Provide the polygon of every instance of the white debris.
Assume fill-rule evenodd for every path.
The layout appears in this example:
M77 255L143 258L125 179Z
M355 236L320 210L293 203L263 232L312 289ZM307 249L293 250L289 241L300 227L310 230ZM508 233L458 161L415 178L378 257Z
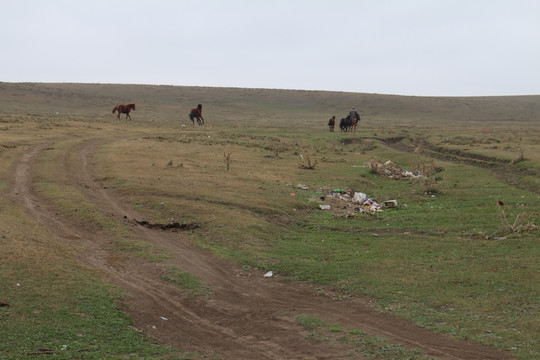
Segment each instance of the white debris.
M272 271L268 271L264 276L265 278L269 278L273 276L273 272Z
M365 193L359 192L355 192L353 197L352 200L353 203L360 204L360 205L364 203L367 198L367 196Z

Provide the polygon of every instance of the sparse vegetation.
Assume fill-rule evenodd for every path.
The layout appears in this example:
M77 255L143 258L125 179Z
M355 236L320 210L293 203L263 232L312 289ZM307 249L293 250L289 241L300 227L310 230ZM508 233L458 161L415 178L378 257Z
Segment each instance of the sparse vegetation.
M106 253L106 265L128 269L133 258L165 268L158 282L178 284L179 293L194 292L202 302L209 290L200 276L165 265L173 250L142 242L133 235L134 222L94 201L94 194L104 189L115 195L124 208L139 213L152 223L166 224L176 221L199 224L188 232L170 235L178 242L187 242L242 264L243 268L272 270L288 281L305 281L319 287L337 289L340 297L368 296L374 309L408 319L426 329L508 350L521 360L540 358L540 284L535 280L539 271L540 246L537 229L540 206L540 134L537 96L471 99L466 111L448 105L457 99L422 98L360 94L267 90L67 84L0 84L0 153L1 229L0 300L11 304L0 308L0 317L8 339L0 345L0 358L18 359L41 348L53 350L46 358L173 358L179 354L170 348L157 346L133 329L123 312L127 298L105 283L88 265L81 265L82 241L70 232L38 221L24 210L13 193L13 171L21 156L37 144L50 143L33 165L33 189L42 199L40 206L47 206L74 228L95 235ZM369 335L365 328L349 329L343 324L329 324L319 313L290 321L308 331L313 340L344 347L367 358L423 358L417 351ZM365 192L378 200L397 199L398 207L367 216L339 217L317 209L310 200L320 198L322 188L349 189ZM341 143L346 134L329 133L324 115L330 106L347 111L351 103L364 104L362 128L356 136L370 141ZM373 174L367 162L376 158L390 160L404 168L429 173L430 184L419 181L397 181ZM85 141L100 139L89 159L97 187L84 187L74 169ZM210 104L204 127L179 126L190 119L178 117L178 107L188 109L203 97ZM137 100L137 116L129 124L115 122L109 108L119 97ZM425 138L430 147L414 153L414 139ZM223 172L223 162L234 152L234 171ZM504 112L514 114L512 121L489 121ZM298 165L299 154L312 154L322 162L306 158ZM14 91L29 94L24 100L11 95ZM518 152L523 161L510 163ZM306 189L297 189L295 184L306 184ZM499 199L505 206L493 206Z

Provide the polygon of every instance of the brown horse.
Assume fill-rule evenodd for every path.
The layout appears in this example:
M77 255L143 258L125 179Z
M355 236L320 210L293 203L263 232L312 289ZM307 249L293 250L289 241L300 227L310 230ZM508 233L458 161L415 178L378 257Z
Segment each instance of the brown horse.
M129 114L131 110L135 110L135 103L128 103L130 104L123 105L123 104L115 106L112 111L113 115L116 111L118 111L117 120L120 120L120 116L122 113L126 114L126 120L129 118L131 121L131 118Z
M196 109L192 109L189 115L189 116L192 121L192 122L194 126L194 119L197 119L197 121L199 125L203 125L204 124L204 120L202 116L202 105L200 104L199 103Z

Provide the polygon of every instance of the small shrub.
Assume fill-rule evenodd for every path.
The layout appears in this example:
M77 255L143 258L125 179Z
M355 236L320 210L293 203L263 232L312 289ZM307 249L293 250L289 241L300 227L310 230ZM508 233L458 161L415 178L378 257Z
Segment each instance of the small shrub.
M309 157L309 156L300 155L301 159L303 162L298 165L299 168L304 169L314 170L316 166L318 163L318 161L316 160L312 163L310 158Z
M502 225L502 231L505 233L516 233L529 232L537 229L537 227L534 223L534 217L531 213L523 212L519 213L515 218L513 222L509 221L509 220L504 209L504 204L502 201L498 201L497 207L498 209L498 215Z
M230 165L232 162L231 156L231 152L226 153L225 151L224 153L224 161L226 165L226 169L228 170L230 169Z

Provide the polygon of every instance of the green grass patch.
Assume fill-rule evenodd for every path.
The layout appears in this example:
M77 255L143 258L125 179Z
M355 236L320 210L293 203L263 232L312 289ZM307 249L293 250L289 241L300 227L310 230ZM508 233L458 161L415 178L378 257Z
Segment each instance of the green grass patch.
M308 316L300 315L296 317L296 323L301 326L306 330L313 330L320 327L324 324L322 320L319 317L315 316Z
M161 279L165 280L174 284L183 289L188 290L191 296L206 296L211 293L211 289L207 286L202 283L198 277L190 273L181 271L174 266L170 266L167 271L167 272L161 275Z

